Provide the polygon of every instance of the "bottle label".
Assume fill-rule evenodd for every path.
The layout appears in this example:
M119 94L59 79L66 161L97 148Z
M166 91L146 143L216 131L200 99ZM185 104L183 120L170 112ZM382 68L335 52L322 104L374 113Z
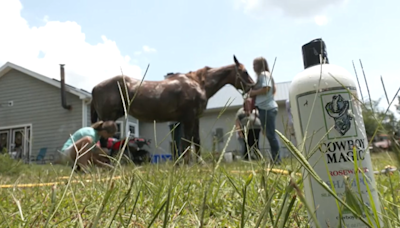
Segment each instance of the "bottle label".
M328 186L333 186L338 196L343 199L345 196L345 176L349 177L348 181L351 189L355 195L360 196L357 183L353 159L353 152L354 146L358 162L358 168L362 170L369 179L364 178L361 172L359 174L359 180L362 198L365 204L370 207L369 195L366 184L367 183L373 197L376 209L380 215L380 204L376 187L366 134L363 120L361 106L352 94L356 96L357 92L356 87L348 87L348 91L342 87L322 89L317 95L315 90L297 96L298 113L300 122L300 129L302 133L302 137L307 137L304 146L305 155L311 166L313 166L316 172ZM308 176L304 181L304 185L305 193L308 203L314 204L316 216L320 225L324 226L328 223L330 227L337 227L340 223L340 217L335 198L331 195L317 182L312 177ZM342 221L349 227L366 227L365 223L358 219L347 209L339 202L342 212ZM369 215L373 218L372 209ZM363 205L360 206L364 214ZM332 185L328 173L332 180ZM366 220L366 214L363 215Z

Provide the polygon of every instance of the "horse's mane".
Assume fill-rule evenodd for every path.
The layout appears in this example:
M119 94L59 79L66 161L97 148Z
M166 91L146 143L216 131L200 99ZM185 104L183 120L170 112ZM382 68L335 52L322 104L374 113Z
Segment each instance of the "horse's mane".
M205 81L206 76L209 70L214 69L208 66L206 66L204 67L199 69L195 71L191 71L185 74L187 77L191 79L200 83L204 83Z
M165 78L165 80L168 80L177 76L181 75L183 73L178 72L174 72L176 73L168 73Z
M220 67L214 67L206 66L195 71L190 71L186 73L177 72L173 73L169 73L167 74L168 76L164 79L167 80L171 80L178 76L183 74L184 75L189 78L200 83L204 83L206 79L206 75L207 75L212 71L216 72L217 71L221 71L221 73L231 69L230 68L235 65L233 64L229 65Z

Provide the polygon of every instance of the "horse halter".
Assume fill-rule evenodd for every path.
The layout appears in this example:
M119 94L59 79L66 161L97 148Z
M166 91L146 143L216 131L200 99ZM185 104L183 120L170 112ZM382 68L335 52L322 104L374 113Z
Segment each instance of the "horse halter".
M244 92L243 85L243 84L248 86L251 87L250 83L247 83L241 76L238 69L237 65L235 63L235 71L236 75L235 80L235 85L239 78L242 88L241 90L243 91L241 93L243 98L245 99L245 95L248 93Z

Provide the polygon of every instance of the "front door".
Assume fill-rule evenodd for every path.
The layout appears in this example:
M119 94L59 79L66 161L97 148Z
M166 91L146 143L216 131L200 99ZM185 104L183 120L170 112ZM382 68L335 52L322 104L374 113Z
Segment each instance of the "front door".
M12 151L12 157L15 159L21 159L23 158L25 146L24 145L24 134L25 136L24 128L19 128L17 129L13 129L12 132L12 143L11 141L12 148L11 153Z
M26 162L30 162L30 141L31 131L30 126L25 126L21 127L12 128L4 129L0 129L0 153L9 153L10 156L15 159L21 159Z

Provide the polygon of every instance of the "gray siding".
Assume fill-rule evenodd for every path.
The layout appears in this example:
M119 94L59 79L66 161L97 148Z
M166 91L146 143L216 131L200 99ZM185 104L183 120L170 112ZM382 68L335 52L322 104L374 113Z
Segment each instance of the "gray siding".
M35 158L41 148L47 148L47 155L52 154L57 156L56 149L60 149L69 136L82 126L82 102L78 96L71 94L67 92L67 103L73 106L71 111L63 109L61 105L61 100L60 89L15 70L12 70L0 78L0 103L11 101L15 102L12 107L2 107L0 110L0 127L4 127L23 124L32 124L32 152L31 156Z
M144 122L139 122L140 133L141 137L144 137L148 139L151 139L150 152L154 154L170 154L170 147L171 137L169 129L167 122L161 123L156 123L154 126L154 123ZM153 131L155 127L156 131Z
M87 108L87 117L86 126L91 126L91 111L90 102L87 106L86 104Z
M222 150L227 142L230 133L235 123L236 108L232 110L225 111L218 119L219 113L218 111L208 112L200 119L200 127L201 147L203 148L203 152L211 152L212 148L212 132L217 128L223 128L224 140L216 149ZM154 123L148 123L140 122L140 132L143 137L152 138L152 153L159 154L170 153L170 147L171 137L167 123L156 123L156 136L154 133ZM287 123L287 116L284 104L280 101L279 106L279 111L276 123L276 128L286 136L284 127ZM236 134L234 133L227 147L227 151L237 151L240 149L240 145L236 138ZM265 151L269 150L270 148L268 141L261 133L260 138L260 148ZM283 154L289 154L283 143L281 141L282 151Z

